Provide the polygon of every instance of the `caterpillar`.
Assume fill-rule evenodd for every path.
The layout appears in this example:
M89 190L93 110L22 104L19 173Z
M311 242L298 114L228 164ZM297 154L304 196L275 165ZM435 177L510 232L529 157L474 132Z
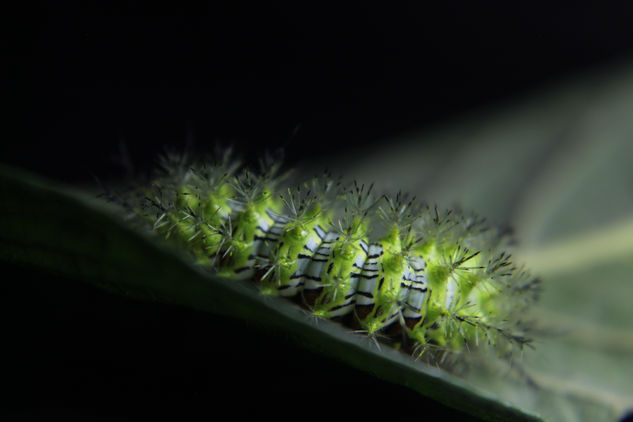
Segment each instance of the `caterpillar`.
M124 195L108 197L125 207L135 219L163 237L184 246L196 262L223 277L255 282L263 295L280 296L296 302L317 317L336 321L381 343L388 343L420 358L462 352L490 346L500 355L510 355L531 342L528 325L521 319L525 309L536 300L541 281L521 266L514 264L511 255L504 250L507 241L503 231L479 217L456 210L441 211L403 193L376 195L373 187L354 182L346 184L325 174L293 187L281 187L287 178L277 157L266 155L255 170L243 165L228 150L208 160L192 160L185 154L168 153L159 159L159 170L150 181L132 188Z

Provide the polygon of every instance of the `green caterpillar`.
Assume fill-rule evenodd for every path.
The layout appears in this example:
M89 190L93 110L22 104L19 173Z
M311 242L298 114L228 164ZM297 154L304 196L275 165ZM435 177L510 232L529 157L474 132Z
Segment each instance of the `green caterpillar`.
M150 183L135 189L120 202L155 231L184 245L198 262L227 278L253 280L265 295L277 295L293 299L318 317L336 320L352 328L421 356L430 349L457 352L490 345L502 355L530 343L521 314L535 299L540 281L511 262L511 256L503 251L503 237L498 229L487 225L484 220L455 211L440 212L437 208L423 205L403 194L374 196L373 186L345 185L325 175L293 188L279 189L284 177L279 175L280 164L272 158L263 159L257 172L244 168L226 152L215 160L196 162L183 155L171 154L161 157L159 174Z

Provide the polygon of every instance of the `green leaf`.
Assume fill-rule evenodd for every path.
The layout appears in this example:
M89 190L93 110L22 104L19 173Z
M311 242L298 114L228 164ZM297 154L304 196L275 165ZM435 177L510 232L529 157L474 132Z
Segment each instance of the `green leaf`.
M370 373L389 382L403 385L446 405L490 421L535 421L540 419L473 389L471 385L438 369L426 366L399 352L388 348L377 349L374 344L338 325L327 321L316 321L298 307L285 300L262 296L252 284L217 278L191 264L191 260L149 235L133 230L103 204L79 192L57 186L15 169L0 167L0 195L4 198L0 207L0 259L78 278L92 284L133 297L174 303L221 315L253 322L262 330L275 331L281 330L312 349Z

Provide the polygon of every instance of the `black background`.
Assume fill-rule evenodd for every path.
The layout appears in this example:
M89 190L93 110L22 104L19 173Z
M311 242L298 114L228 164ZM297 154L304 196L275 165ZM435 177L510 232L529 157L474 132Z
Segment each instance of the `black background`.
M267 149L284 146L290 164L305 156L323 160L404 132L442 123L469 110L515 98L591 68L606 66L633 53L633 15L624 5L607 2L467 2L414 2L397 6L376 5L366 2L315 3L303 2L246 2L228 1L203 4L176 3L165 6L130 2L125 9L113 6L89 10L81 3L56 2L31 10L23 20L11 23L15 31L8 38L11 56L10 111L8 122L14 130L0 152L3 159L67 181L91 179L90 172L105 177L117 171L111 162L124 142L136 164L150 163L165 144L182 147L189 136L203 151L216 141L233 142L249 159Z
M285 147L288 163L307 157L327 163L328 155L345 154L404 132L439 124L470 110L519 97L540 86L625 59L633 53L633 16L625 7L603 2L458 2L415 2L402 6L371 5L364 2L337 4L294 2L213 2L205 4L176 3L165 6L128 2L125 9L109 6L101 10L64 2L36 6L12 20L7 41L9 106L0 160L64 182L89 182L94 174L106 179L123 171L113 159L124 144L137 167L147 166L164 145L181 147L191 138L198 149L207 149L216 141L232 142L250 160L270 148ZM410 414L432 405L405 389L388 386L330 360L320 360L276 334L275 341L234 321L226 321L180 308L132 301L97 291L77 282L4 265L17 275L3 281L4 342L10 352L4 379L13 393L5 397L13 408L60 408L83 416L118 410L132 403L139 415L193 407L214 414L219 410L241 413L250 407L266 413L328 415L335 397L366 409L357 415L370 417L375 409ZM298 412L282 398L304 405ZM248 404L236 408L233 399Z

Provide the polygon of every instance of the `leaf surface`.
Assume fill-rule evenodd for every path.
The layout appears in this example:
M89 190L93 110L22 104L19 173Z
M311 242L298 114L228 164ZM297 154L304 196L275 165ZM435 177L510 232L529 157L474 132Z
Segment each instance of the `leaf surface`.
M0 167L0 193L5 199L0 207L0 259L6 261L78 278L106 289L137 298L178 304L204 311L252 322L262 330L281 331L324 355L339 359L354 367L371 373L386 381L406 386L446 405L490 421L516 420L521 421L535 421L539 419L473 389L469 384L438 369L426 366L399 352L385 347L379 349L365 338L351 333L343 327L327 321L317 321L295 305L285 300L261 295L253 285L215 277L192 264L182 253L151 236L132 229L103 205L79 192L57 186L15 169Z

